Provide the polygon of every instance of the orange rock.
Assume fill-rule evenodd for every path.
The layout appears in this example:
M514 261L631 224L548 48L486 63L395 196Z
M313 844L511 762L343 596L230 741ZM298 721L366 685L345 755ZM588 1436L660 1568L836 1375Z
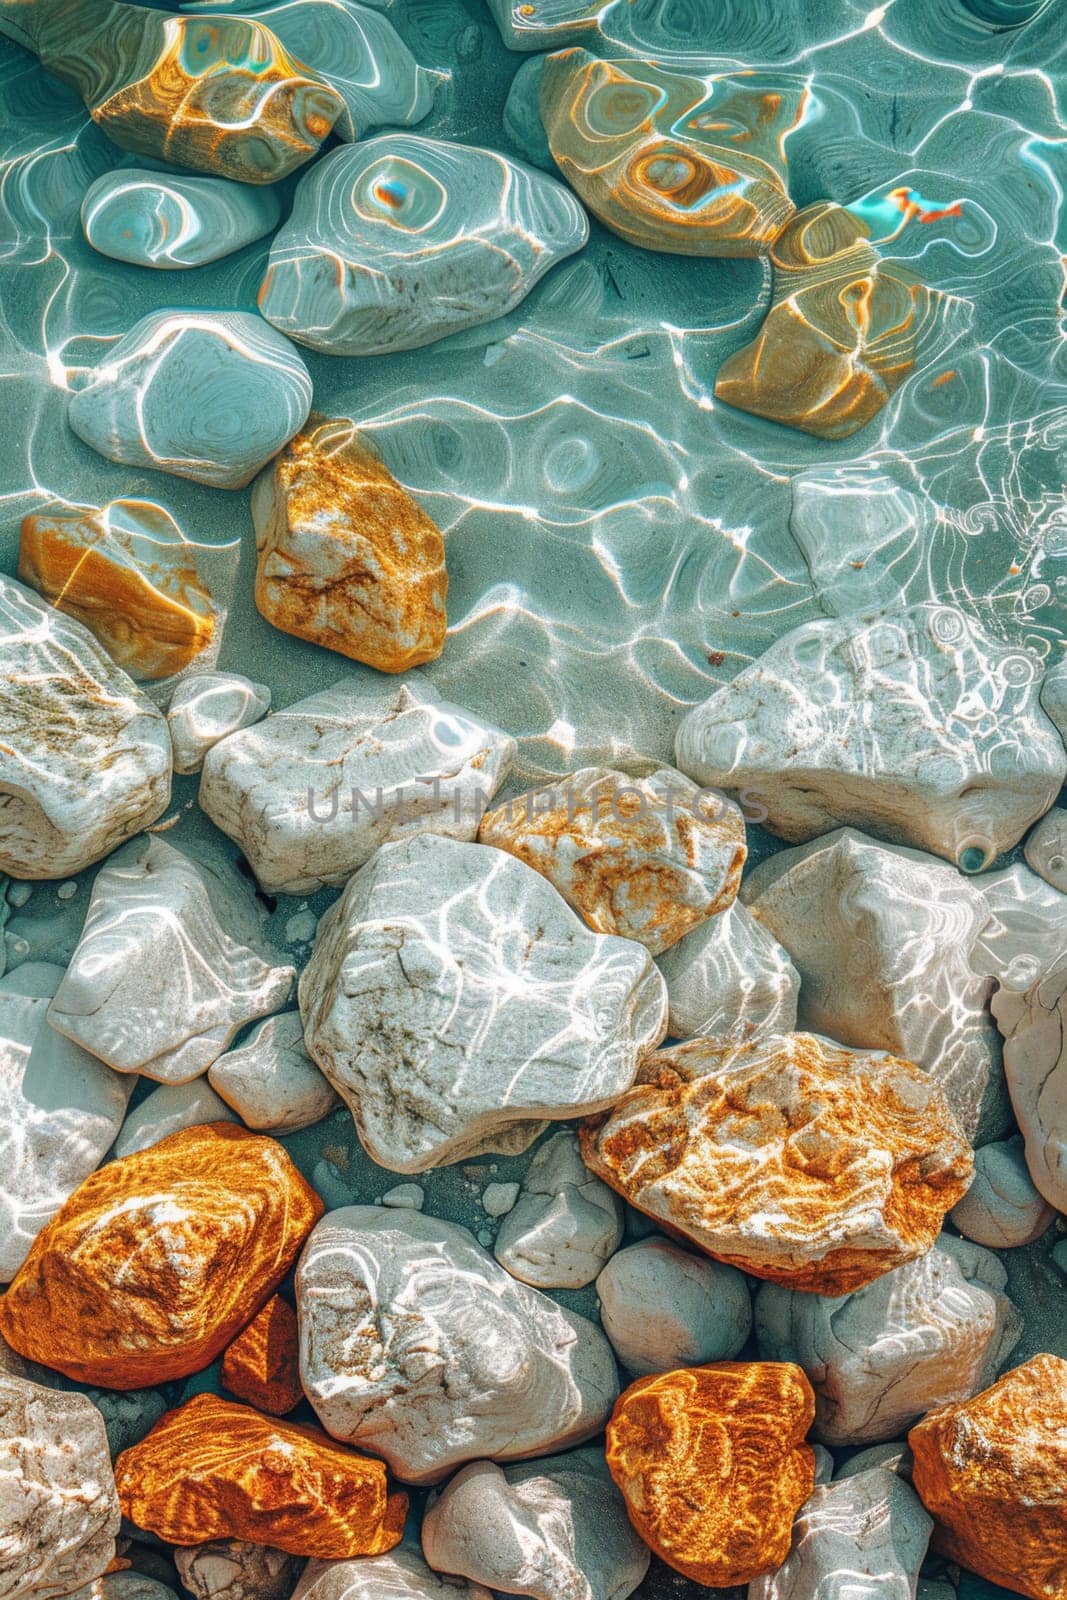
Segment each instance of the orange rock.
M278 1142L226 1122L182 1129L149 1148L112 1162L88 1177L40 1233L0 1304L0 1333L17 1352L80 1381L125 1391L186 1376L207 1366L264 1305L291 1266L303 1241L325 1209Z
M342 1447L317 1427L268 1419L250 1408L205 1393L163 1416L142 1442L119 1454L114 1466L122 1513L133 1523L175 1546L190 1546L223 1537L268 1545L292 1554L330 1560L385 1553L401 1541L407 1508L407 1495L389 1490L385 1464Z
M259 611L275 627L387 672L402 672L439 656L445 640L447 580L443 539L438 528L390 473L348 419L329 420L315 415L258 477L251 493L258 552L255 598Z
M789 1553L794 1517L814 1489L815 1453L803 1442L814 1417L814 1393L801 1368L787 1362L723 1362L640 1378L621 1394L607 1427L607 1461L634 1526L652 1550L676 1570L699 1583L717 1587L741 1584L780 1566Z
M181 672L199 660L210 662L216 655L228 597L213 598L211 578L220 590L230 589L237 558L237 545L214 548L187 541L169 514L151 502L123 500L102 507L27 516L21 525L18 576L58 609L70 614L91 630L116 663L138 680L157 680Z
M1067 1593L1067 1360L1041 1353L1010 1372L978 1396L934 1410L911 1430L908 1439L914 1458L914 1487L935 1521L934 1546L953 1560L993 1583L1037 1600L1063 1600Z
M582 1153L587 1165L635 1206L710 1254L761 1278L828 1295L849 1293L932 1247L945 1214L968 1189L974 1156L935 1080L913 1064L890 1056L850 1050L807 1034L769 1035L743 1045L703 1038L648 1057L637 1084L601 1121L591 1121L581 1132Z
M303 1397L299 1373L299 1343L296 1313L286 1300L275 1294L226 1350L222 1364L222 1381L229 1390L258 1409L274 1415L282 1415L292 1410Z

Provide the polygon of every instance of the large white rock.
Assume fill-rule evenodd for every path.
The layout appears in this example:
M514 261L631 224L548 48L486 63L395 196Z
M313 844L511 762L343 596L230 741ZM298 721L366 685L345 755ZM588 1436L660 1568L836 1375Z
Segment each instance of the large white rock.
M170 1586L143 1574L131 1571L121 1571L97 1578L68 1597L68 1600L179 1600L177 1593Z
M200 1077L183 1083L162 1083L137 1104L127 1115L113 1146L112 1155L117 1158L151 1147L167 1136L182 1129L222 1121L237 1122L238 1117L210 1086L206 1078Z
M780 1569L749 1583L747 1600L830 1600L838 1596L856 1600L915 1600L919 1573L934 1524L914 1490L897 1475L878 1467L817 1487L796 1517L792 1549Z
M984 1107L998 1132L1009 1119L1001 1063L1001 1043L988 1011L993 979L976 973L969 958L979 932L989 920L990 908L978 884L930 854L884 844L851 829L839 829L796 849L779 852L760 864L743 884L744 901L763 927L786 948L802 979L797 1013L800 1028L858 1047L884 1049L924 1067L941 1085L967 1136L974 1137Z
M1038 823L1027 838L1024 851L1026 861L1033 871L1061 893L1067 894L1067 808L1053 807Z
M42 1600L66 1594L100 1575L114 1557L120 1516L103 1417L85 1396L46 1388L0 1370L0 1596L7 1600L26 1595Z
M506 1460L545 1454L584 1441L602 1428L619 1390L611 1349L598 1327L510 1277L464 1228L415 1212L356 1205L329 1213L316 1225L302 1253L296 1276L301 1382L324 1427L337 1438L382 1456L400 1479L414 1483L436 1482L465 1461L485 1457Z
M427 831L473 840L484 811L510 766L516 743L502 731L440 698L427 678L413 677L399 683L353 677L311 696L214 746L205 759L198 800L211 819L241 846L264 890L306 894L326 885L341 886L384 842Z
M213 1063L208 1074L209 1083L249 1127L258 1131L291 1132L306 1128L323 1119L338 1103L338 1096L310 1057L304 1045L303 1026L299 1011L290 1011L263 1019L237 1049L228 1052Z
M950 1220L966 1238L993 1249L1018 1248L1033 1241L1046 1231L1056 1215L1033 1184L1026 1162L1023 1137L1016 1135L1010 1139L987 1144L975 1152L975 1173L970 1188L948 1215Z
M679 1038L716 1035L746 1041L765 1033L785 1033L795 1030L800 978L787 952L741 903L736 902L725 911L714 916L658 958L657 963L667 985L669 1004L669 1032Z
M795 843L844 824L942 856L976 872L1016 843L1053 802L1067 772L1067 755L1054 725L1039 703L1041 664L1025 650L1002 646L956 608L927 602L865 621L852 617L818 620L793 630L681 721L676 742L676 764L698 782L725 788L765 807L769 830Z
M1019 1126L1024 1138L1027 1165L1035 1186L1052 1207L1067 1214L1067 959L1061 959L1060 964L1040 976L1030 988L1021 992L1003 986L994 997L991 1008L1004 1039L1005 1073Z
M279 1550L238 1540L216 1540L198 1546L174 1549L173 1554L176 1567L183 1584L197 1600L288 1600L300 1567L299 1559Z
M664 1037L667 995L661 978L646 950L635 942L591 933L544 878L513 857L483 846L425 834L385 846L355 876L319 924L315 947L300 980L299 994L308 1051L350 1107L367 1153L388 1169L411 1174L493 1150L513 1153L528 1147L547 1119L565 1119L608 1107L632 1084L642 1059Z
M969 1241L943 1234L934 1249L848 1296L829 1297L764 1283L754 1299L757 1342L761 1358L794 1361L806 1371L816 1393L815 1437L831 1445L856 1445L883 1441L902 1434L920 1415L936 1406L968 1398L990 1384L1022 1334L1023 1319L1004 1292L1008 1276L998 1256Z
M51 1028L46 1019L49 1003L63 977L63 968L44 963L27 963L0 980L0 1143L4 1149L0 1173L0 1283L9 1282L22 1264L35 1237L77 1187L99 1165L119 1130L133 1084Z
M536 1151L524 1176L518 1200L500 1225L494 1248L495 1259L514 1276L539 1288L579 1288L591 1282L621 1242L623 1231L623 1204L617 1195L588 1169L582 1161L575 1132L561 1129Z
M422 1549L432 1568L462 1575L493 1590L546 1600L625 1600L643 1580L650 1562L650 1551L630 1523L623 1497L613 1482L601 1449L583 1449L537 1462L505 1467L491 1461L475 1461L458 1472L429 1504L422 1525Z
M432 1571L420 1551L416 1536L408 1535L402 1544L387 1554L376 1557L337 1561L309 1560L291 1600L492 1600L487 1590L462 1578Z
M161 713L78 620L42 603L32 592L8 577L0 575L0 651L4 660L0 689L0 870L20 879L66 878L96 861L159 817L169 803L171 783L171 743Z
M653 1237L634 1243L611 1257L596 1280L602 1325L621 1365L629 1372L640 1376L737 1357L747 1341L753 1324L748 1280L738 1269L685 1250L663 1238Z
M97 875L81 937L47 1014L52 1025L121 1072L141 1073L164 1083L183 1083L205 1072L243 1024L280 1008L289 996L295 974L263 941L253 900L234 873L225 877L154 835L126 846Z
M258 303L265 319L300 344L341 356L372 356L417 347L500 316L518 304L552 265L583 247L588 237L588 220L580 204L561 182L495 151L402 133L392 133L332 151L316 163L299 182L289 222L275 236Z
M213 671L188 677L181 682L171 698L167 716L173 750L174 770L182 774L198 773L208 750L222 739L259 721L268 711L271 700L271 689L238 674Z
M1001 988L1021 993L1032 986L1067 954L1067 897L1021 863L1007 869L983 875L980 885L991 915L980 931L970 958L977 972L996 978Z

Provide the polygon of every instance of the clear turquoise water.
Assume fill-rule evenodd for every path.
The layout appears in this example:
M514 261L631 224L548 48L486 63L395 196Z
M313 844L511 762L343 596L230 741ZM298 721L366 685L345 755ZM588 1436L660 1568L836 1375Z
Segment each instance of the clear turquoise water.
M610 25L653 54L681 48L721 63L801 74L810 83L810 111L788 142L791 194L800 206L826 197L848 205L902 185L962 206L961 217L905 229L892 251L947 297L912 376L876 421L852 439L831 445L730 410L711 396L719 362L754 335L769 301L769 272L760 262L703 260L640 252L594 224L588 248L552 273L512 315L426 349L362 362L306 353L319 411L355 417L448 535L450 639L432 675L452 699L489 715L521 738L524 773L559 770L596 756L624 762L668 755L680 713L790 627L819 614L898 599L949 598L972 609L995 633L1054 657L1067 637L1066 415L1061 311L1067 154L1064 0L1018 8L983 0L892 0L878 9L844 0L632 0ZM87 183L121 159L73 96L14 45L0 38L0 428L0 562L13 571L21 517L54 499L96 504L124 495L158 499L197 537L244 540L242 569L221 663L269 683L282 706L354 669L334 656L270 630L251 604L253 542L247 492L228 493L106 462L77 440L64 422L67 391L142 314L166 307L254 307L269 239L206 269L158 274L98 257L83 240L77 214ZM523 154L502 125L508 89L524 57L506 50L482 0L396 0L386 11L419 60L448 74L421 132ZM366 1162L345 1112L287 1142L332 1203L379 1194L397 1180ZM1040 1347L1067 1352L1060 1279L1043 1244L1011 1253L1012 1289L1029 1318L1018 1360ZM39 885L8 931L38 954L62 954L77 931L89 884L68 902ZM428 1181L429 1209L484 1228L475 1185L449 1169ZM178 781L172 839L201 850L229 849L194 810L195 780ZM273 915L276 938L305 902L285 901ZM1035 13L1024 26L1002 25L1011 11ZM563 1299L589 1310L591 1291ZM500 1159L501 1178L522 1166Z

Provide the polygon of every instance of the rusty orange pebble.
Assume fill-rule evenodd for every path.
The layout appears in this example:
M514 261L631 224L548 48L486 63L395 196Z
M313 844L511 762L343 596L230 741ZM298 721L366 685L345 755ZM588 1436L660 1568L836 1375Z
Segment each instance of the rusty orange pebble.
M914 1458L913 1485L935 1522L934 1544L944 1555L992 1583L1037 1600L1063 1600L1067 1593L1067 1360L1041 1353L1011 1371L978 1396L934 1410L910 1431L908 1439Z
M240 1399L271 1415L283 1415L293 1409L303 1397L299 1374L299 1345L296 1313L286 1300L275 1294L229 1346L223 1357L221 1373L223 1384Z
M804 1441L814 1417L814 1393L802 1369L788 1362L723 1362L641 1378L621 1394L607 1427L607 1462L636 1530L655 1553L677 1571L699 1583L720 1588L740 1584L778 1568L789 1553L794 1516L814 1488L815 1454Z
M319 1428L265 1417L253 1409L204 1393L161 1418L142 1442L119 1454L114 1467L121 1509L127 1520L175 1546L191 1546L222 1537L265 1544L292 1554L327 1560L382 1554L400 1543L407 1509L407 1495L390 1491L385 1464L342 1447Z
M151 1147L107 1164L84 1181L40 1234L0 1303L0 1334L20 1354L83 1382L125 1391L186 1376L205 1368L258 1312L283 1279L324 1207L279 1143L227 1122L179 1130Z

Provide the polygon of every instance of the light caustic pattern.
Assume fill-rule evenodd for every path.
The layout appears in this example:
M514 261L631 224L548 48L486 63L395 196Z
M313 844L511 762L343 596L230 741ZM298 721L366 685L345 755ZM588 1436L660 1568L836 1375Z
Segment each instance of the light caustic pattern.
M647 55L706 73L760 72L804 85L803 113L785 137L790 198L800 209L829 199L866 222L882 256L903 266L939 297L921 327L914 368L878 414L854 437L827 442L747 414L714 397L719 367L758 335L771 298L771 268L762 261L696 260L636 248L595 224L590 245L554 270L507 316L414 352L358 363L307 352L319 411L354 417L446 534L451 632L434 676L442 692L520 737L519 776L669 754L681 714L792 626L819 616L938 598L964 607L1006 645L1060 651L1067 589L1067 516L1061 491L1065 426L1057 313L1064 271L1058 244L1065 158L1061 38L1051 7L939 0L923 7L827 0L813 35L810 6L637 0L582 8L518 8L560 25L535 48L577 45L612 58ZM3 522L12 564L21 517L53 500L103 505L120 494L162 501L190 536L223 539L250 530L245 500L139 468L116 472L69 433L63 414L68 395L140 316L170 308L253 310L270 248L266 239L199 271L156 273L103 259L87 245L77 215L88 184L122 161L76 97L16 46L0 40L0 90L8 139L0 185L7 478ZM417 133L500 149L500 110L522 55L504 48L499 27L516 7L398 0L388 15L418 63L449 75ZM229 621L231 659L289 699L326 680L306 647L267 631L245 595Z

